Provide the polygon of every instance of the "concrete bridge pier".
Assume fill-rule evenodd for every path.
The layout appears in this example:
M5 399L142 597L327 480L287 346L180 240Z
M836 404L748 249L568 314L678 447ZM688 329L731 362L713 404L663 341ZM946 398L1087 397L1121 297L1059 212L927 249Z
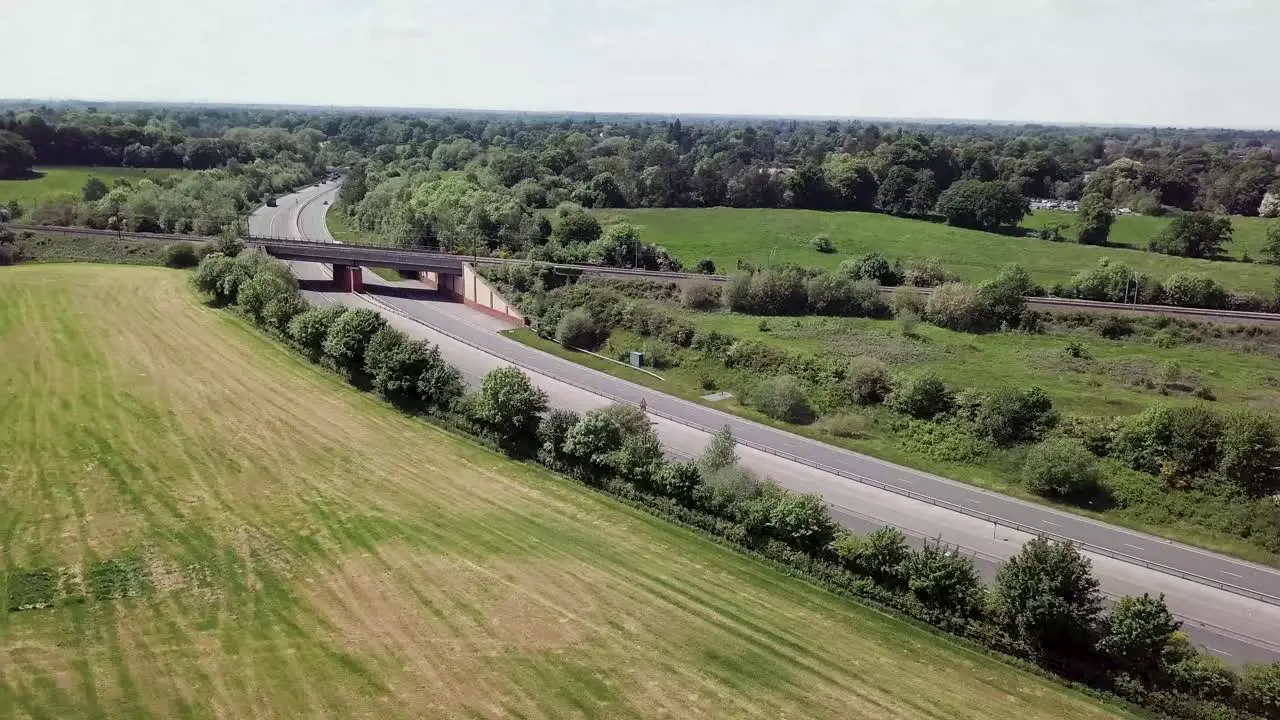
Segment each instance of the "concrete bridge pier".
M362 274L361 266L356 266L342 265L335 263L333 265L333 280L336 287L340 290L347 292L359 293L363 291Z

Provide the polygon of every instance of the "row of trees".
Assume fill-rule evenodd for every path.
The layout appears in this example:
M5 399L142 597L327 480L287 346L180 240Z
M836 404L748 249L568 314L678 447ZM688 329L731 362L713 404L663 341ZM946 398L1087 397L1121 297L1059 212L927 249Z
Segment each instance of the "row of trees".
M668 461L644 411L618 405L582 414L549 408L546 395L516 368L504 367L487 374L474 394L463 394L460 375L440 359L436 348L404 338L371 310L306 309L286 268L260 254L213 252L202 261L192 281L216 303L230 304L269 331L287 339L302 352L359 383L364 382L403 409L439 413L516 456L534 458L553 469L654 507L812 574L834 588L859 593L931 622L1041 663L1064 674L1184 716L1199 717L1230 707L1278 717L1274 691L1280 684L1280 665L1251 667L1243 677L1189 645L1161 598L1122 598L1107 614L1087 560L1068 545L1035 539L1000 569L990 592L982 586L972 560L938 543L911 550L900 533L886 529L861 538L840 529L818 496L793 494L739 466L728 428L717 435L697 462ZM1010 404L1039 406L1021 397Z

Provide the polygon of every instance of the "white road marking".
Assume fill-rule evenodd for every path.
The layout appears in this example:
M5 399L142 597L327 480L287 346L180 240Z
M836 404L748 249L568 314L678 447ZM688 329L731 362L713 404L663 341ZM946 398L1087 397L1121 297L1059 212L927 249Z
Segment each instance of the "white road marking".
M1242 578L1242 575L1241 575L1223 570L1224 571L1218 571L1223 574L1237 578Z
M1215 648L1206 646L1206 648L1211 652L1222 655L1228 657L1232 657L1232 654Z
M1125 546L1139 550L1145 550L1142 547L1128 543L1125 543Z
M981 501L974 499L966 499L967 502L974 504L982 504Z
M1060 524L1045 520L1043 520L1039 521L1043 524L1052 526L1057 527L1061 527L1061 525Z

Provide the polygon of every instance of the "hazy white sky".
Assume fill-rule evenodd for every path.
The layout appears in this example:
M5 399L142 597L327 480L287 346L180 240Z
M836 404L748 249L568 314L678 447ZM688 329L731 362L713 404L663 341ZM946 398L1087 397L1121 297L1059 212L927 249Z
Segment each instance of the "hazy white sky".
M1 0L5 27L5 71L0 72L0 97L159 100L421 107L948 118L1259 127L1280 127L1280 0L491 0Z

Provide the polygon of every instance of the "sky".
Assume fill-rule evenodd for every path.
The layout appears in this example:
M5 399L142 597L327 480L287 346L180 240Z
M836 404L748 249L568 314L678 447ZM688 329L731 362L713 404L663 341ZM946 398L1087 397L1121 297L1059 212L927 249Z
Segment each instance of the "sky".
M1280 128L1280 0L505 0L3 0L7 70L0 73L0 97L651 113L976 119L1072 123Z

